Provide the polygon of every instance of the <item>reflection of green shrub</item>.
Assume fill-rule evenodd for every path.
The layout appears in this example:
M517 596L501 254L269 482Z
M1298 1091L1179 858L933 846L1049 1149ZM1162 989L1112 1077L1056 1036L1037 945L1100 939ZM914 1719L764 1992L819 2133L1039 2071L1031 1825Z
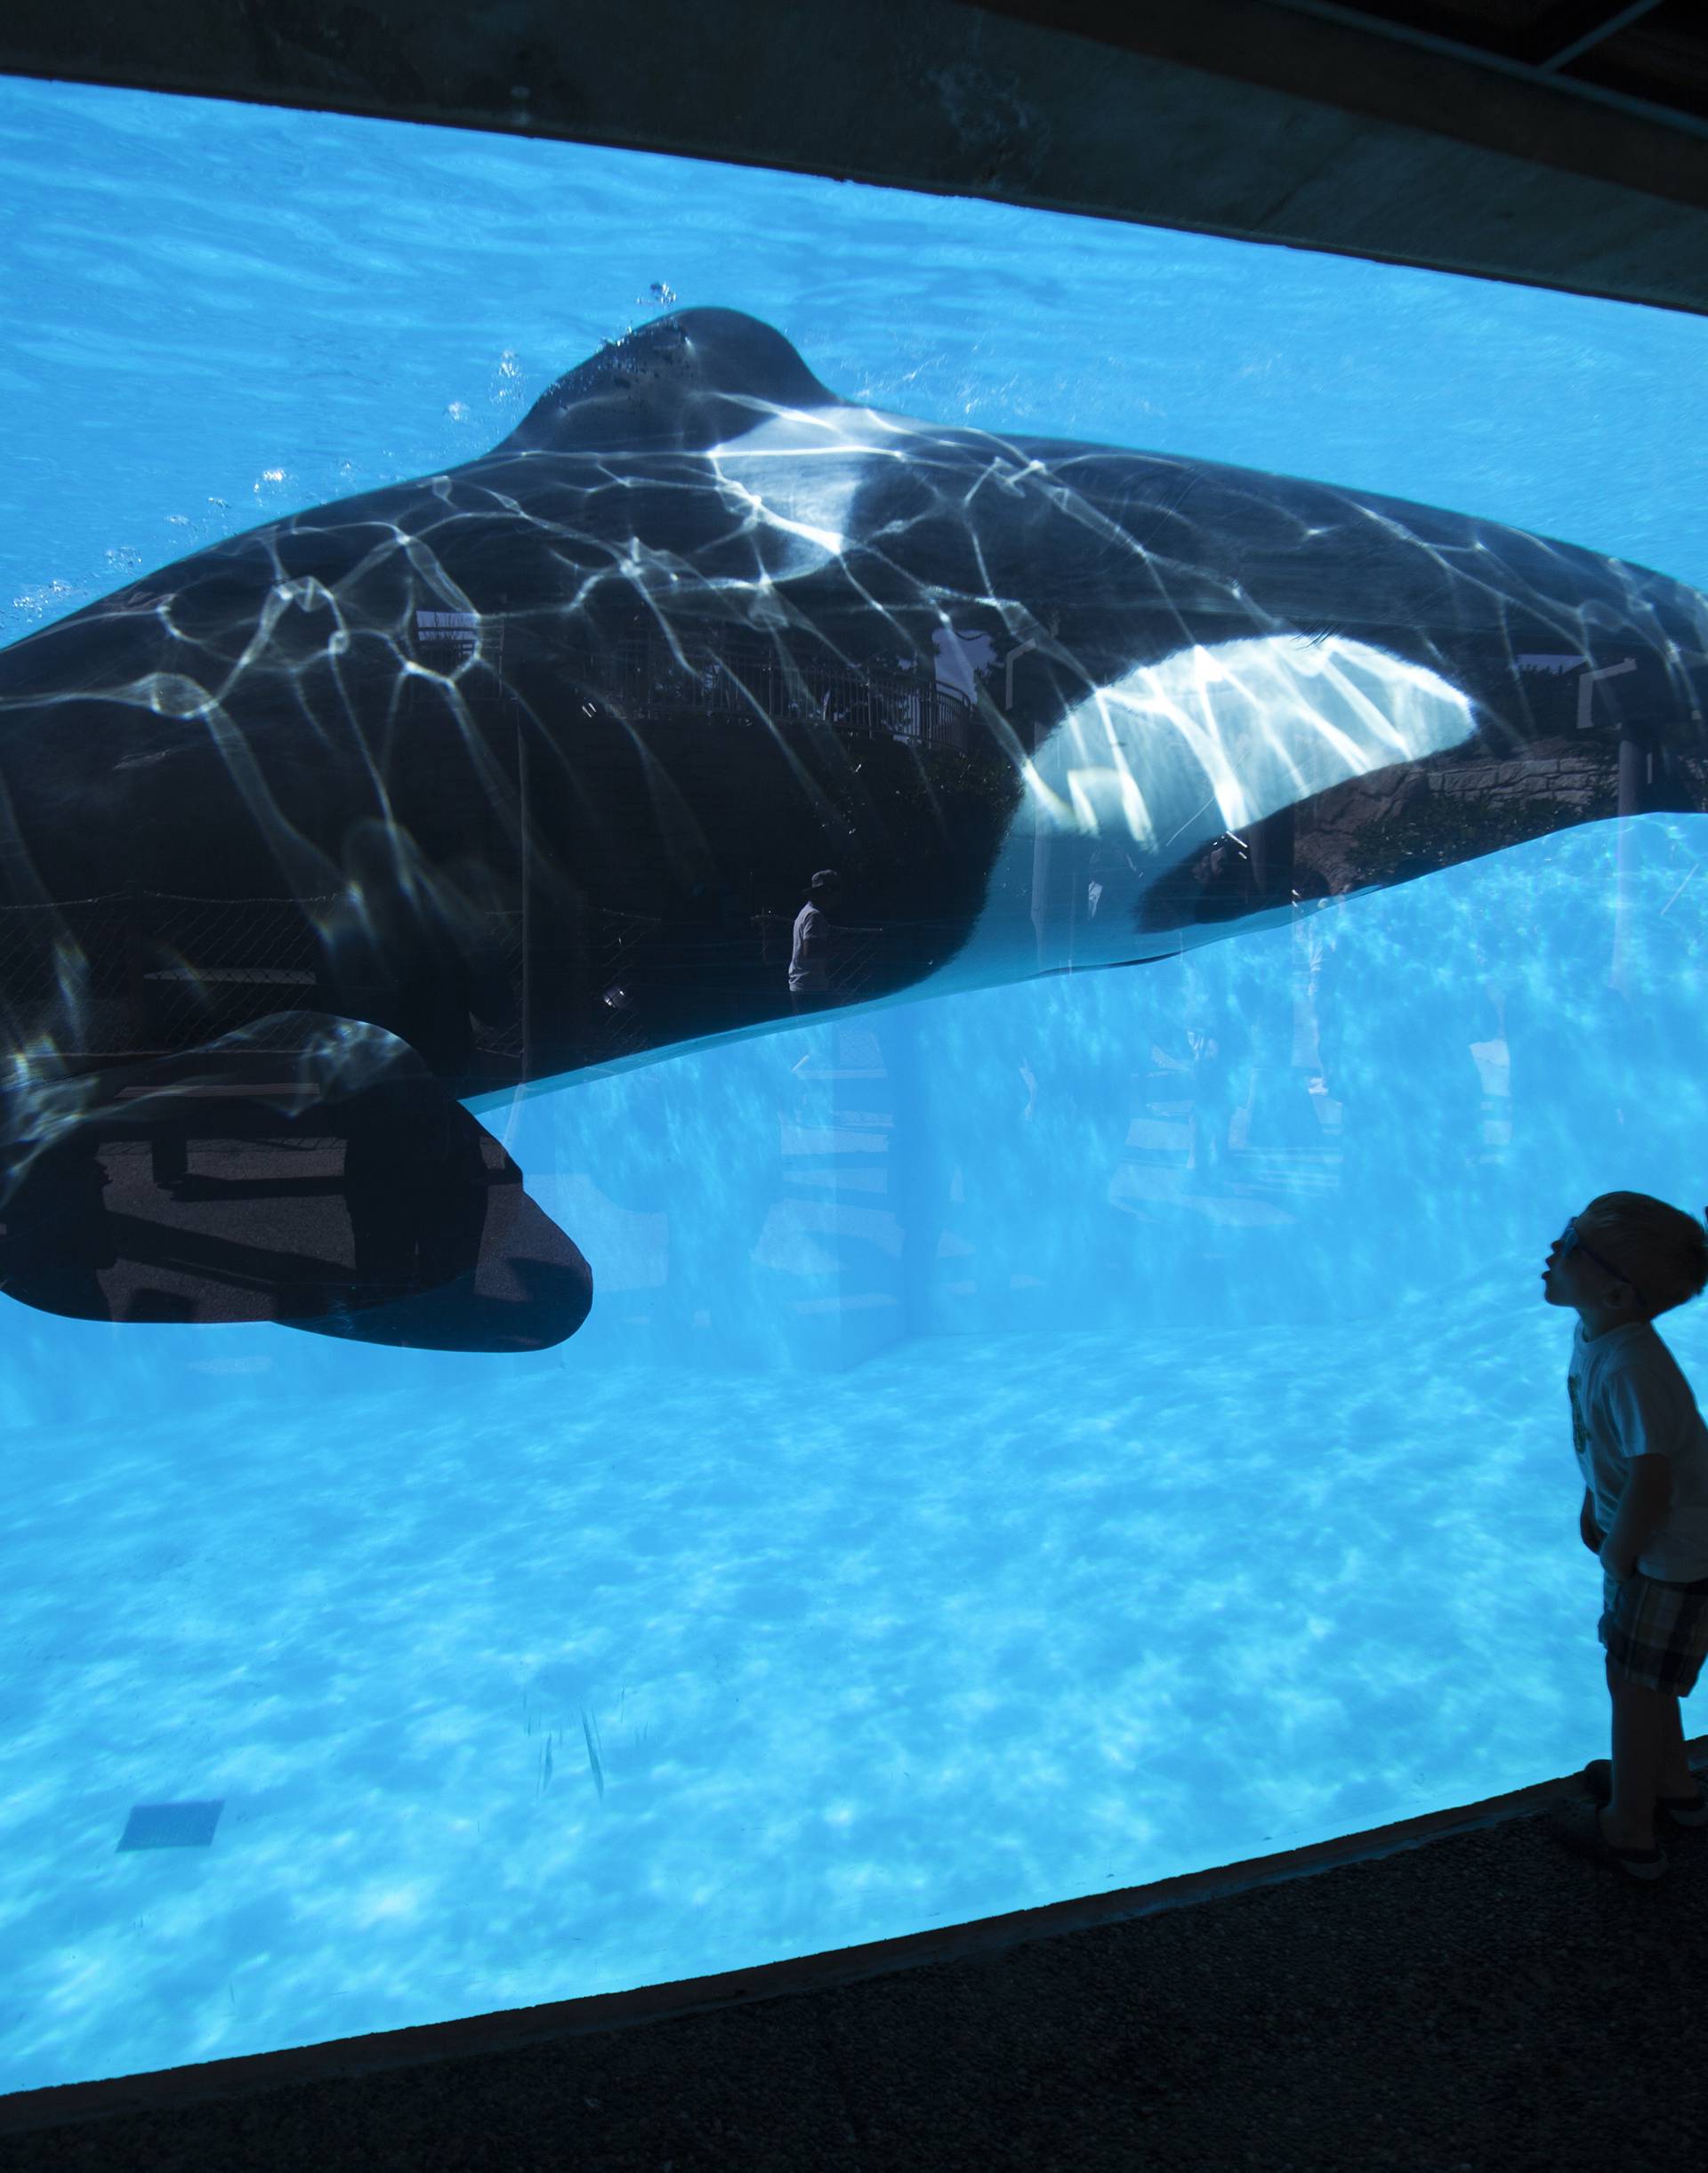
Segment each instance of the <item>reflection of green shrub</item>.
M1414 873L1441 868L1494 853L1534 837L1617 814L1617 784L1611 778L1585 805L1554 798L1521 799L1434 794L1392 817L1370 824L1357 833L1353 845L1354 865L1359 881L1379 880L1404 866Z
M880 796L891 792L906 806L930 804L936 794L953 808L974 801L1005 816L1018 797L1018 782L1012 764L1000 753L978 745L968 751L938 745L919 746L880 736L844 742L847 752L858 762L866 792ZM836 790L851 819L856 817L861 796L843 785Z
M974 795L1006 810L1017 798L1016 776L1012 764L1001 754L980 749L968 752L952 748L932 749L926 757L926 773L939 789Z

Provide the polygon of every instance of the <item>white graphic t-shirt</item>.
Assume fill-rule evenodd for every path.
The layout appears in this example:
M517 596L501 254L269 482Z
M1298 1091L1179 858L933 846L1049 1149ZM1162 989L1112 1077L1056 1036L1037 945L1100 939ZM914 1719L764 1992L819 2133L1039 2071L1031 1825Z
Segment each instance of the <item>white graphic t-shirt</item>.
M1596 1524L1605 1535L1611 1530L1632 1460L1643 1454L1666 1454L1672 1466L1672 1495L1669 1511L1638 1557L1636 1567L1645 1575L1668 1581L1691 1581L1708 1575L1708 1434L1688 1380L1652 1322L1631 1323L1585 1342L1581 1320L1575 1333L1567 1379L1576 1461L1592 1500Z

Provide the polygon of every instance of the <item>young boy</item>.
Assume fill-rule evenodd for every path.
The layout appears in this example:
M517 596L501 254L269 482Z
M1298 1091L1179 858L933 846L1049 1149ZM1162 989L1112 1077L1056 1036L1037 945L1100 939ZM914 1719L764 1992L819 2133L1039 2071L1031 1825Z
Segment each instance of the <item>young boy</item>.
M1551 1250L1543 1284L1545 1300L1578 1312L1567 1378L1575 1455L1586 1485L1580 1531L1604 1569L1599 1639L1607 1648L1606 1676L1613 1703L1611 1765L1591 1761L1584 1783L1599 1806L1592 1852L1640 1879L1661 1878L1668 1863L1655 1837L1656 1805L1680 1824L1708 1824L1708 1805L1686 1760L1679 1701L1693 1689L1708 1648L1708 1433L1686 1377L1652 1324L1656 1317L1698 1295L1708 1283L1708 1231L1691 1217L1646 1194L1606 1193L1567 1223Z

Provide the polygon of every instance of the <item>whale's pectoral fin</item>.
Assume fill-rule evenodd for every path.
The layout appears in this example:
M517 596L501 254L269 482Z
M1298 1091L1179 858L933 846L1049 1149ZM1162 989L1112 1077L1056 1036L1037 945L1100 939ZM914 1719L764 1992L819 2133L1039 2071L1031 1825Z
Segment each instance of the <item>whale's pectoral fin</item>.
M274 1016L181 1057L35 1083L4 1112L10 1174L0 1203L0 1274L6 1294L42 1310L86 1317L193 1324L257 1319L351 1340L429 1349L520 1350L547 1348L573 1335L592 1308L592 1272L576 1246L528 1196L521 1170L404 1042L365 1022L302 1012Z
M289 1318L284 1324L319 1333L414 1348L516 1351L548 1348L572 1336L592 1309L592 1269L574 1243L528 1195L521 1170L475 1118L446 1095L441 1148L422 1161L385 1163L346 1182L345 1203L353 1235L356 1277L325 1311Z

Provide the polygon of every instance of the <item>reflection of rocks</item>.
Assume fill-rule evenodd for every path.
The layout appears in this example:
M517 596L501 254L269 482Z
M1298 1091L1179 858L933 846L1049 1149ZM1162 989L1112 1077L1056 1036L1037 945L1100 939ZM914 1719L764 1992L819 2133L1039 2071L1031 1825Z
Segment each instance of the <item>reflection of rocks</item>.
M1564 740L1543 740L1527 757L1509 761L1470 762L1440 756L1420 767L1431 793L1508 803L1551 800L1563 801L1588 814L1597 801L1617 794L1617 752L1609 746L1605 753L1587 752Z
M1462 842L1472 825L1518 839L1617 814L1620 763L1616 746L1606 743L1596 752L1559 738L1543 740L1521 760L1468 759L1464 748L1384 769L1333 787L1299 807L1294 817L1292 888L1300 898L1401 880L1488 848ZM1173 925L1163 916L1165 900L1179 921L1212 921L1241 917L1253 905L1248 833L1215 840L1156 885L1145 925ZM1659 806L1708 804L1708 762L1666 751L1671 779L1656 778L1648 786ZM1406 841L1382 836L1382 832L1403 822L1414 825ZM1442 850L1430 849L1430 809L1438 811Z
M1527 826L1516 818L1519 808L1556 803L1570 820L1590 819L1617 811L1617 751L1588 752L1566 740L1542 740L1526 758L1498 761L1465 760L1462 750L1384 770L1331 789L1298 811L1296 851L1299 864L1317 871L1334 891L1381 878L1380 855L1359 849L1362 833L1421 813L1433 802L1479 803L1486 808L1513 809L1513 835L1524 834ZM1679 766L1695 780L1708 766L1688 761Z

